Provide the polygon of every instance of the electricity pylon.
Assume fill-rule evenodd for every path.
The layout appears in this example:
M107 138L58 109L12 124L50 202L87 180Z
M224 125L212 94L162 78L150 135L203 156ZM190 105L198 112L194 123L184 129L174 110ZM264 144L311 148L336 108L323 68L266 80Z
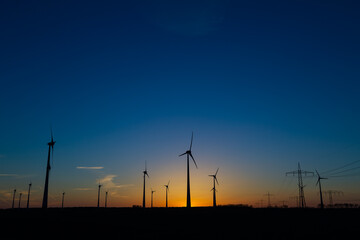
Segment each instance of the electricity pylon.
M304 192L304 188L305 186L303 184L302 175L307 176L307 174L311 174L311 176L314 176L314 172L307 171L301 170L300 163L298 163L298 170L289 172L286 173L286 176L288 176L288 174L292 174L293 176L297 175L298 176L298 180L299 198L299 207L304 208L306 207L306 204Z
M343 192L341 191L330 190L323 192L326 194L324 195L329 195L329 203L330 207L333 207L333 194L334 196L336 195L341 196L339 195L343 195Z
M263 195L268 197L268 207L270 208L271 207L270 198L270 197L274 195L272 194L270 194L269 192L266 194Z

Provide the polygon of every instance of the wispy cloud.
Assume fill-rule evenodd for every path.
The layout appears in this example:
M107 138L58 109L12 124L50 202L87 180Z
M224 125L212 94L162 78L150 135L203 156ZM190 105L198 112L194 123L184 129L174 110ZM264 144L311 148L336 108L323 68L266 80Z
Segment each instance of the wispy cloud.
M16 174L12 174L0 173L0 177L17 177L20 175Z
M86 166L78 166L75 168L80 169L95 170L103 169L105 167L99 166L90 167Z
M114 178L118 177L116 176L118 175L110 174L100 179L99 180L101 184L102 184L105 189L115 189L126 188L134 186L134 184L119 184L115 182L114 183Z

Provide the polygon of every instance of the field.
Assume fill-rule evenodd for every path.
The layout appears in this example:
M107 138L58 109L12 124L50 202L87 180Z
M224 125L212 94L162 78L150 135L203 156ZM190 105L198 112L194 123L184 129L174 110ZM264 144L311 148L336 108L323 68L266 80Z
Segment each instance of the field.
M190 209L182 208L155 208L151 209L131 208L66 208L62 209L52 208L46 210L38 209L12 209L0 210L0 217L2 233L17 238L28 236L43 239L47 238L84 239L115 239L185 239L189 238L194 239L316 239L356 239L359 232L359 223L360 209L293 209L269 208L259 209L235 207L226 207L210 208L203 207Z

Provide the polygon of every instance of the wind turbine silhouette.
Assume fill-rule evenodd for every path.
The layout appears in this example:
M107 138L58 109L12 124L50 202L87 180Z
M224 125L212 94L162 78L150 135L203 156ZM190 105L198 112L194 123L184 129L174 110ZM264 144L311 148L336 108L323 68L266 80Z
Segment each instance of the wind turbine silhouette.
M154 190L153 191L151 187L151 208L153 208L153 193L157 191Z
M179 155L179 157L185 155L186 153L187 157L187 207L190 208L191 206L190 188L190 178L189 161L189 156L191 157L196 167L197 168L198 168L194 158L191 151L192 147L193 137L193 131L192 134L190 146L190 149L188 150L184 153Z
M143 172L144 176L143 174L144 181L143 186L143 208L145 208L145 178L146 180L145 176L147 176L149 179L149 176L147 172L147 165L145 160L145 170Z
M168 208L168 196L169 186L170 180L169 180L167 185L163 185L166 187L166 208Z
M318 178L318 179L316 183L317 186L319 183L320 198L321 209L325 208L324 207L322 194L321 183L321 181L319 180L324 179L328 179L326 178L321 177L316 169L315 170L317 174Z
M27 208L29 208L30 195L31 185L32 187L32 182L30 182L29 185L28 191L27 204Z
M13 194L12 207L13 209L14 207L15 201L16 189L14 189Z
M53 133L51 128L51 142L48 143L49 148L48 152L48 156L46 172L45 184L44 191L42 206L42 208L47 208L48 204L48 193L49 177L49 173L51 169L50 162L50 152L52 152L52 159L53 157L54 146L56 142L54 141L53 140Z
M217 192L215 182L215 180L218 185L219 185L216 175L217 175L219 169L219 167L214 175L210 175L208 176L213 177L213 188L210 190L213 191L213 207L216 207L216 190Z
M100 190L102 186L100 183L100 182L99 180L98 191L98 197L97 206L99 209L100 205Z
M62 208L64 208L64 202L65 192L62 192Z

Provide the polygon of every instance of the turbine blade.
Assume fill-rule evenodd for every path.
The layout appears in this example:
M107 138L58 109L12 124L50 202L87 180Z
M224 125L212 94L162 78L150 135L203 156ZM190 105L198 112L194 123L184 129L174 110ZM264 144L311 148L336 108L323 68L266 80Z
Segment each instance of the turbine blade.
M197 169L198 167L194 158L192 155L191 151L189 155L191 156L191 157L196 167Z
M218 181L215 175L215 179L218 185L219 185Z
M315 186L317 186L319 184L320 178L318 178L318 179Z
M219 168L217 168L217 170L215 174L215 178L218 172Z
M191 141L190 148L190 152L192 148L193 136L193 131L192 133Z
M170 181L169 179L167 186L169 186Z
M184 153L179 155L179 157L185 155L186 153L187 152Z

